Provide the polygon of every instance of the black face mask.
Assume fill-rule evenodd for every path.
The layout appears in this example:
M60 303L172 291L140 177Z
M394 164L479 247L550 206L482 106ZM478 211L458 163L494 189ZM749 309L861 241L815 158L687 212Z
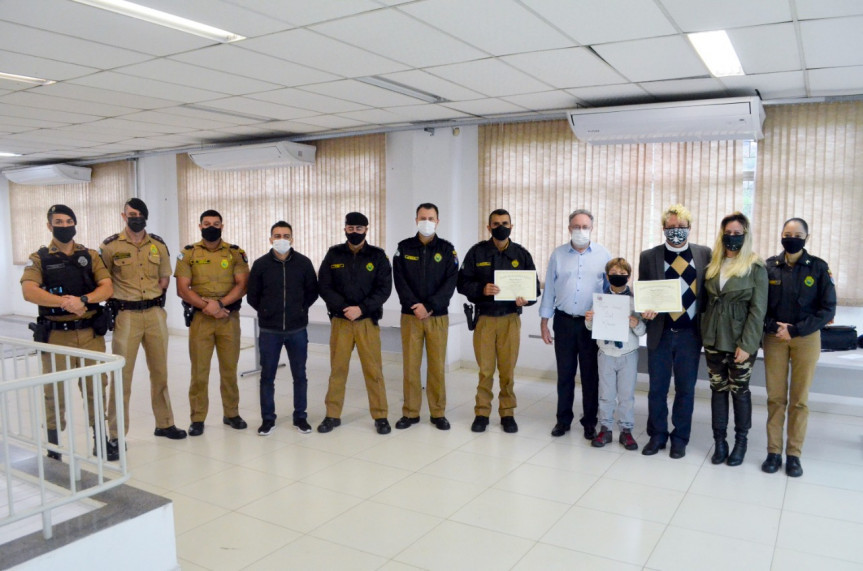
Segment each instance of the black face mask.
M614 275L608 275L608 279L610 284L615 287L622 287L626 285L628 281L629 277L628 275L622 275L616 274Z
M745 239L745 235L723 235L722 242L726 250L731 251L739 251L742 247Z
M222 232L221 228L217 228L213 226L209 226L201 229L201 233L202 237L205 241L211 242L215 242L220 240Z
M795 254L799 252L804 248L805 242L804 238L789 237L785 237L781 239L781 243L785 251L789 254Z
M52 227L52 233L54 238L59 242L63 243L67 243L71 241L76 234L76 226L66 226L64 227Z
M356 246L362 243L365 239L365 234L354 232L350 233L346 232L345 234L348 241L352 245Z
M504 226L497 226L491 230L492 235L496 240L500 241L504 241L508 239L511 232L511 228Z
M127 217L127 225L131 231L137 233L143 231L146 226L147 222L145 218L141 217Z

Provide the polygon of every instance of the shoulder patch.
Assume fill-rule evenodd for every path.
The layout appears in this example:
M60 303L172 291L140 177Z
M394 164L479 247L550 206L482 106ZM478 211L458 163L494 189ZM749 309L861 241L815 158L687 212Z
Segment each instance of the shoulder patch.
M178 261L180 261L184 259L184 253L182 252L180 252L177 257Z
M155 240L161 243L166 245L164 239L159 236L155 234L150 233L149 236L153 238Z
M111 236L110 236L104 240L102 244L105 245L110 243L118 239L119 238L119 234L115 234Z

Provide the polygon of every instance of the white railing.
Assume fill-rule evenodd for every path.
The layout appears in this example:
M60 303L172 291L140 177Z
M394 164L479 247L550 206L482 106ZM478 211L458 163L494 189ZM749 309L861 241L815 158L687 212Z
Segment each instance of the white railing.
M0 337L0 469L6 484L7 503L5 511L0 506L0 527L41 514L44 538L52 538L51 510L95 495L122 484L129 479L125 449L122 374L125 358L109 354L50 344ZM110 391L117 411L119 462L106 462L106 437L105 420L108 401L102 387L102 374L109 379L105 391ZM57 422L58 444L47 443L44 390L51 385L55 395L62 393L65 397L66 428L60 431L62 417L58 399L55 398L54 411ZM41 495L37 506L29 497L26 506L19 499L17 507L14 489L22 483L38 486ZM97 419L93 427L88 420L91 416L87 398L83 398L77 384L93 394L93 418ZM95 485L85 487L81 481L81 468L95 474ZM43 370L43 354L49 357L50 370ZM62 461L46 458L47 452L61 455ZM56 371L56 361L65 362L65 370ZM58 468L65 469L67 477Z

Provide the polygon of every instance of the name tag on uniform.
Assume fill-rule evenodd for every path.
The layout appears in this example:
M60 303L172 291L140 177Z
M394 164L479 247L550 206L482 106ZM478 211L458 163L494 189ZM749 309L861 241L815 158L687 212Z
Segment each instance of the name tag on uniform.
M344 264L340 263L338 264L331 264L330 268L333 269L344 268Z
M114 260L130 258L131 254L127 252L118 252L113 255Z
M781 285L781 280L769 280L769 285Z
M478 262L476 265L477 267L490 266L492 265L491 262Z
M209 259L205 258L200 258L191 260L192 265L193 264L210 264L211 262Z
M406 255L403 257L407 260L418 261L420 257L416 256Z

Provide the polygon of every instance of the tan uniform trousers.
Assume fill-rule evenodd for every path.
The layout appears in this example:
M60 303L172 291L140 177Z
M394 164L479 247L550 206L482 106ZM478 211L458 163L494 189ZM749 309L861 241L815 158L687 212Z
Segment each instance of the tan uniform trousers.
M373 419L387 418L388 407L382 367L380 328L368 318L354 321L334 317L331 321L330 351L331 361L331 374L329 378L328 389L325 399L327 417L340 418L344 402L346 382L349 370L350 359L354 346L356 346L362 368L368 395L370 413Z
M105 352L106 346L103 336L95 336L92 327L73 331L51 330L48 343L61 346L77 348L101 352ZM56 393L53 384L44 386L47 429L56 430L57 426L57 415L59 410L61 431L65 429L66 424L64 383L58 383ZM86 381L88 386L86 393L88 417L88 425L95 426L94 414L96 399L92 385L93 377L78 379L79 388L84 396L83 382ZM42 365L44 373L67 370L67 357L63 355L54 355L54 369L50 354L42 353ZM70 368L76 368L96 364L92 361L86 359L82 366L81 359L69 357ZM105 406L106 390L108 379L106 374L101 375L103 407Z
M145 310L128 310L120 311L116 318L112 342L112 353L125 357L126 361L123 371L123 390L124 434L128 434L130 418L129 407L133 375L139 347L143 345L150 377L151 402L156 428L167 428L174 425L174 421L168 388L167 354L168 348L168 333L165 310L160 307L153 307ZM108 417L111 438L117 438L117 424L115 398L110 400Z
M421 365L424 342L427 355L427 397L429 410L432 417L445 417L446 399L445 374L445 363L449 321L447 316L432 316L422 320L413 315L402 314L400 323L403 351L403 374L404 404L402 410L404 416L410 418L418 417L422 398L421 375Z
M789 341L780 340L771 334L765 335L763 341L768 413L767 430L769 453L781 454L783 446L783 431L787 407L788 415L786 455L800 456L808 424L808 396L821 350L820 330L809 335L793 338ZM789 363L791 368L790 385L789 384Z
M480 315L474 332L473 341L476 359L479 367L479 381L476 398L475 416L490 416L493 393L494 372L497 366L499 379L499 413L501 417L513 416L517 404L514 392L514 370L518 357L520 342L520 316L515 313L499 317Z
M211 361L214 347L217 353L220 375L220 390L223 408L223 416L231 418L238 416L239 392L237 381L237 372L240 347L240 317L237 311L231 312L227 318L216 319L196 310L189 331L189 348L191 364L191 381L189 391L191 422L204 422L208 413L209 399L209 389L208 385Z

